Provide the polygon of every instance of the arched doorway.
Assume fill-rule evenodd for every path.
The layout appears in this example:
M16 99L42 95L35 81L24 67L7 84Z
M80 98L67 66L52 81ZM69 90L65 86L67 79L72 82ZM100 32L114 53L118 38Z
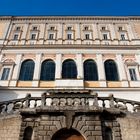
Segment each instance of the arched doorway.
M62 129L58 131L53 135L53 136L51 140L85 140L83 136L77 131L73 129Z

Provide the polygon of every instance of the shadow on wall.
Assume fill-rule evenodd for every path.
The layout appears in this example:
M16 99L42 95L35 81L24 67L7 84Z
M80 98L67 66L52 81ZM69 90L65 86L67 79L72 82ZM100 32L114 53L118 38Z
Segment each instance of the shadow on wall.
M0 102L5 101L16 99L17 99L18 95L19 94L15 93L12 89L9 89L5 87L0 87Z

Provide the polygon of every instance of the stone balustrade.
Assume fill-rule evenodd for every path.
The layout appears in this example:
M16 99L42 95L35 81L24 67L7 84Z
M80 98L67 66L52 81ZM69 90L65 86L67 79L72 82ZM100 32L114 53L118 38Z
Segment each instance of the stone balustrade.
M53 94L45 93L40 97L31 97L31 94L26 94L28 95L24 98L12 100L8 101L0 102L0 113L1 115L8 114L21 111L23 109L34 109L41 108L61 110L65 110L69 109L72 110L83 109L87 108L90 110L99 109L99 108L103 110L110 109L118 109L121 111L127 112L136 113L140 111L140 102L135 101L116 98L112 95L111 95L108 97L98 97L98 94L92 94L94 95L88 94Z

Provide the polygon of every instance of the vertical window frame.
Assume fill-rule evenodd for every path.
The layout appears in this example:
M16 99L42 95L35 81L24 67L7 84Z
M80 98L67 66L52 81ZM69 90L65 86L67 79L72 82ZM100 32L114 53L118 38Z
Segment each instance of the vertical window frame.
M11 67L10 66L8 67L9 66L5 66L2 68L1 77L0 79L3 80L9 80L10 79L11 71ZM7 76L3 76L4 72L5 69L9 69L8 75ZM4 77L4 78L3 79L3 77ZM5 77L6 77L6 78L5 79Z

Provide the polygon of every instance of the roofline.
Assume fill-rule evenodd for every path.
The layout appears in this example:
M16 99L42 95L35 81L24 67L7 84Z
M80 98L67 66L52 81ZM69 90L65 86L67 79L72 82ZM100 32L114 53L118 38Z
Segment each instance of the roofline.
M26 19L24 20L30 19L30 20L34 19L38 20L39 19L44 19L42 20L49 19L61 20L59 19L64 20L62 19L67 19L71 20L69 19L77 20L82 19L80 20L84 19L82 20L86 19L93 20L98 20L96 19L101 20L105 20L103 19L110 20L114 20L112 19L117 20L140 20L140 16L98 16L94 15L96 16L90 16L92 15L88 16L89 15L85 16L87 15L79 16L74 15L70 16L64 15L60 16L62 15L50 16L52 15L48 16L50 15L44 16L40 16L36 15L38 16L0 16L0 20L12 20L10 19L14 20L18 20L22 19L22 20Z

